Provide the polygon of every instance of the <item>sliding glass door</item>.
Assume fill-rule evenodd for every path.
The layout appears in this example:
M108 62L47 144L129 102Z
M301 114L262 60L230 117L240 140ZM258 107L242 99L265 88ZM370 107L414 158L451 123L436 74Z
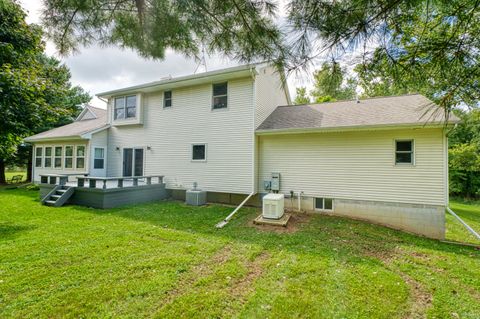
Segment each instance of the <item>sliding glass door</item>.
M144 152L143 148L123 148L123 176L143 176Z

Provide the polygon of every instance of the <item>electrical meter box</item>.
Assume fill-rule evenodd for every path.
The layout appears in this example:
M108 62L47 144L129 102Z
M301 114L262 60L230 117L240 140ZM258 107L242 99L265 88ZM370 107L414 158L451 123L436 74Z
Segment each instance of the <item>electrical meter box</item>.
M280 191L280 173L272 173L271 176L271 183L270 188L272 191L276 191L276 192Z

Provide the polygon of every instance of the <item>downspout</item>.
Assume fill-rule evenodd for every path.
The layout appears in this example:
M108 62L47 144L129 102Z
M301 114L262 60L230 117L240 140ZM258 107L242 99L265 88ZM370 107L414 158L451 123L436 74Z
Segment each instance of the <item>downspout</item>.
M445 209L458 220L465 228L479 240L480 240L480 235L472 228L467 224L456 214L448 207Z
M243 205L257 192L251 192L243 202L238 206L237 206L235 210L230 214L222 221L215 225L217 226L214 227L219 228L223 228L229 221L237 212L239 209L243 207Z

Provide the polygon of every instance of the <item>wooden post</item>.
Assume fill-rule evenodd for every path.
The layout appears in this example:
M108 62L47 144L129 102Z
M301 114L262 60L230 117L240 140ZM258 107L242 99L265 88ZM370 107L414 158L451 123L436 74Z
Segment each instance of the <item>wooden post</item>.
M103 189L106 189L107 188L106 185L107 180L104 179L103 182Z

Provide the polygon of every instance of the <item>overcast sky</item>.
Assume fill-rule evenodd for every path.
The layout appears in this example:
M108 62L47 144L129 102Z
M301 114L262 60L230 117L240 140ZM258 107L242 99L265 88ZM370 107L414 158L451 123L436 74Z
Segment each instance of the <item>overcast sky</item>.
M152 81L168 76L177 76L193 74L198 64L192 59L187 59L181 55L173 52L167 52L165 61L143 59L131 50L123 50L117 47L100 48L95 46L80 49L79 53L65 57L58 56L57 51L53 43L47 41L47 54L55 56L66 64L71 71L73 85L79 85L93 96L97 93ZM42 0L20 0L21 4L28 14L27 23L40 23L40 12L42 8ZM237 62L218 57L207 57L206 62L208 71L239 65ZM288 80L290 91L293 99L296 86L302 85L311 87L309 76L301 75L291 76ZM92 106L105 107L105 103L96 97L91 102ZM198 72L204 72L203 68Z

